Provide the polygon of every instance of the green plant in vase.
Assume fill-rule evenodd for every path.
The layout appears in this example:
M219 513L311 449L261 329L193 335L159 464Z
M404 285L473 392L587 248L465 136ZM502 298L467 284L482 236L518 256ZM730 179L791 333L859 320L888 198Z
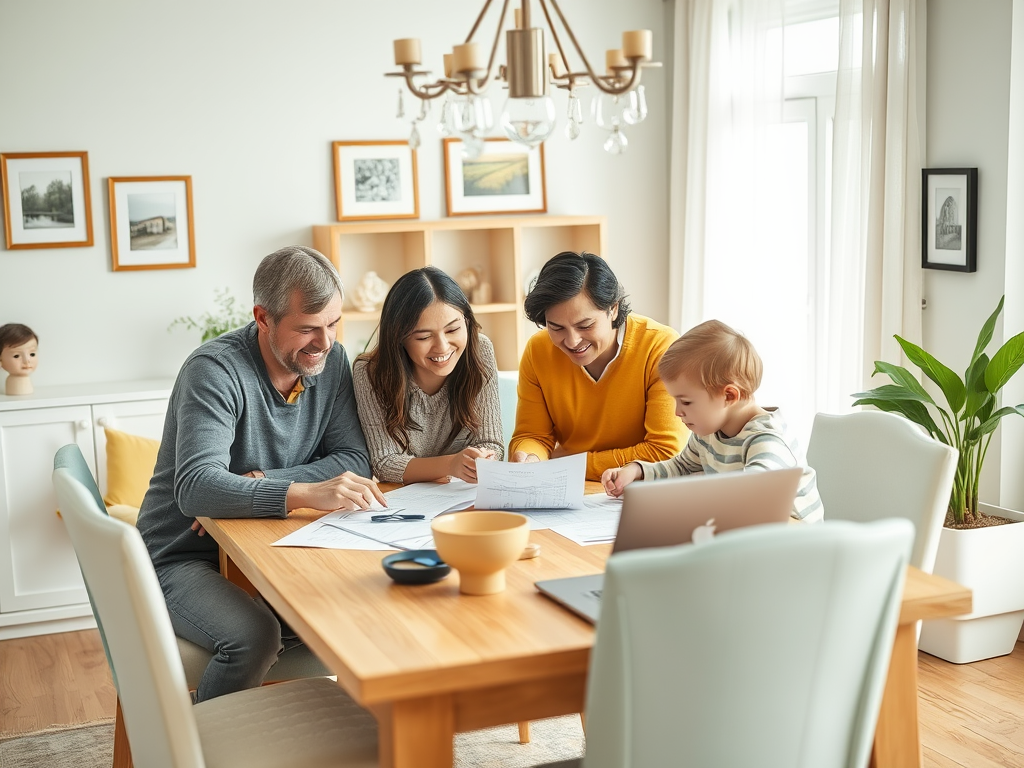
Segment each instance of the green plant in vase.
M169 331L179 324L190 330L201 330L201 344L247 324L252 318L252 312L239 304L227 288L215 290L214 304L219 308L213 312L204 312L196 318L189 316L177 317L168 327Z
M893 383L853 395L857 399L853 405L871 405L881 410L898 413L924 428L932 437L959 450L958 465L948 510L955 526L966 527L981 519L978 509L979 480L993 433L1003 417L1013 414L1024 415L1024 404L995 409L997 394L1024 364L1024 331L1010 338L989 358L985 351L991 341L996 321L1003 308L1004 296L982 327L971 359L963 378L920 347L896 335L897 340L908 359L938 386L945 400L944 406L937 403L907 368L877 360L872 376L880 373L888 376Z

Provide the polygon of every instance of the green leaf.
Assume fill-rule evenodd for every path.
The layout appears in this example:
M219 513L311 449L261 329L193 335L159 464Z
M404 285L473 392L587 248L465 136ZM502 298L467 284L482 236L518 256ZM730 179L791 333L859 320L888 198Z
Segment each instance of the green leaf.
M896 339L911 362L920 367L925 374L939 386L953 413L958 415L964 405L966 396L965 385L958 375L923 349L895 334Z
M985 372L989 363L987 355L981 354L970 365L965 375L967 395L963 420L968 422L977 415L978 411L985 407L987 402L992 396L985 384Z
M997 319L1003 308L1005 296L1000 298L996 309L984 324L979 335L975 349L971 359L971 365L975 361L988 345L992 338Z
M855 401L854 406L866 405L874 407L882 411L898 413L913 422L924 428L932 437L941 442L948 445L949 441L944 433L939 429L926 408L921 402L910 400L900 400L878 399L870 397L865 397ZM871 393L862 393L868 395Z
M919 394L925 402L934 404L933 400L917 379L906 369L901 366L895 365L882 361L875 361L875 369L872 375L873 376L879 373L883 373L889 376L895 384L902 386Z
M1011 338L994 354L985 374L985 382L989 391L994 394L1000 390L1021 367L1024 362L1024 331Z
M890 384L881 386L865 392L856 393L851 396L858 398L872 398L889 400L910 401L933 403L932 399L924 392L919 393L897 384Z
M971 435L972 439L979 439L986 434L993 432L1003 417L1016 413L1024 417L1024 404L1004 407L997 411L977 428L977 436L976 438L973 429Z

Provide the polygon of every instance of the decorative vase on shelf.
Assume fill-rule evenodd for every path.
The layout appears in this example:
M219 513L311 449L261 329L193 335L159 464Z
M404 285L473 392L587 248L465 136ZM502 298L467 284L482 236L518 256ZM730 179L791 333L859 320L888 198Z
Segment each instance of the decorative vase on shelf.
M377 311L387 295L390 287L388 283L378 276L375 271L368 271L353 291L353 303L358 311L370 313Z

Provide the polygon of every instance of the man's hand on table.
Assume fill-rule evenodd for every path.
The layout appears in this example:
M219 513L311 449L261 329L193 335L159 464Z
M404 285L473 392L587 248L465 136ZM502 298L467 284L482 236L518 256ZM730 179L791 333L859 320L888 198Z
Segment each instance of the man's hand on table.
M387 507L387 501L375 482L351 472L346 472L332 479L316 483L292 483L288 489L286 503L287 509L308 508L330 511L338 510L355 511L369 508L375 500Z

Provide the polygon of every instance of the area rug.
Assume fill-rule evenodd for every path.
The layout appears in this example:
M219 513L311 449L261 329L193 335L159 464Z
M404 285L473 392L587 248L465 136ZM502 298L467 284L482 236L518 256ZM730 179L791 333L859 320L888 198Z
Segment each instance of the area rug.
M461 734L456 737L455 752L455 768L529 768L551 762L579 758L583 755L584 739L579 717L575 715L531 722L531 743L523 745L518 743L518 730L515 724ZM112 762L113 744L113 724L111 720L70 728L56 728L20 736L0 737L0 768L109 768Z

